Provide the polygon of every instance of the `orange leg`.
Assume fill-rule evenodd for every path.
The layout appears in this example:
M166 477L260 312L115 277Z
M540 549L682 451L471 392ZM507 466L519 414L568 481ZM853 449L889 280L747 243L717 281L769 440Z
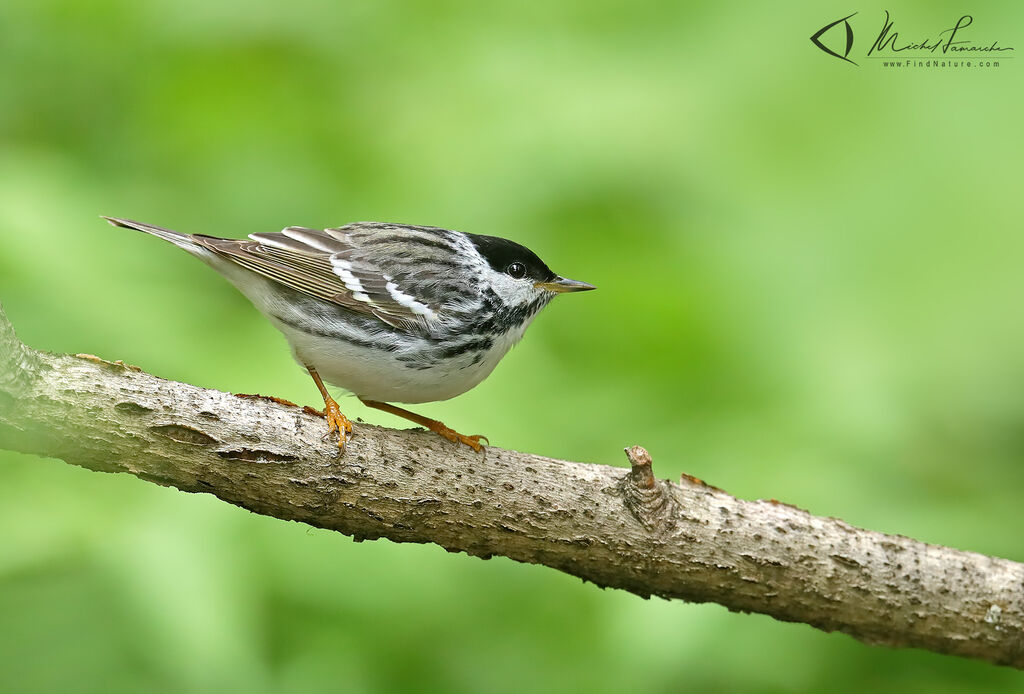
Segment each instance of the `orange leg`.
M482 450L481 439L487 441L487 437L480 435L466 436L451 429L439 421L428 418L390 404L359 398L366 406L381 410L412 421L436 433L453 442L460 442L472 448L478 452Z
M313 367L306 367L320 391L325 403L324 415L329 426L328 435L337 431L339 436L338 446L343 452L349 436L353 431L351 421L341 413L338 405L334 399L330 396L317 372Z

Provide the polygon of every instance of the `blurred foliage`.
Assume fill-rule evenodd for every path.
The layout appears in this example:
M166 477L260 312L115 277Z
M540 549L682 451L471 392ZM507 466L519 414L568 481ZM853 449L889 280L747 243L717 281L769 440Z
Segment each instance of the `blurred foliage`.
M1020 560L1024 443L1024 336L1020 169L1024 159L1022 65L1008 59L1000 70L898 71L840 63L813 48L808 35L851 9L842 3L559 2L491 4L465 0L245 3L186 0L5 0L0 11L0 298L24 340L35 347L123 359L161 376L225 390L268 393L315 405L318 396L273 329L226 282L185 254L152 238L106 227L97 214L126 216L182 230L238 237L291 224L326 226L364 219L432 224L514 238L537 250L559 273L598 284L599 292L556 300L488 381L463 397L418 409L500 445L570 459L623 464L622 446L642 442L665 478L687 471L745 498L774 497L866 527ZM1017 672L921 652L872 649L846 637L708 606L651 601L595 588L548 569L446 554L437 547L368 543L256 516L207 498L0 451L0 690L7 692L609 691L982 692L1024 687ZM1004 43L1023 43L1024 6L1006 3L977 9L976 26L1002 30ZM905 21L942 27L964 11L960 2L898 8ZM405 424L346 399L345 412L393 427ZM873 23L882 7L858 9Z

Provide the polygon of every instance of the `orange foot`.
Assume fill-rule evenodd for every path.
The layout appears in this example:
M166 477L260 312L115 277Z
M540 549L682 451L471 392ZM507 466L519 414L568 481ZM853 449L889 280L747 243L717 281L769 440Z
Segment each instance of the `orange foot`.
M338 444L340 451L344 452L349 435L353 430L351 421L341 413L338 405L328 392L315 368L307 365L306 367L318 388L325 402L325 410L321 413L311 408L304 410L325 416L329 427L328 432L324 437L324 440L333 433L338 432L339 439Z
M466 436L455 431L439 421L428 418L390 404L376 401L361 399L364 404L370 407L384 411L412 421L442 436L450 441L467 445L477 452L483 451L483 447L479 441L483 440L489 442L485 436L479 435Z
M485 441L489 444L487 437L482 435L463 435L448 427L439 421L430 419L431 423L426 426L430 430L453 442L460 442L470 447L477 452L483 451L483 446L480 442L481 440Z
M348 439L353 430L351 421L341 413L338 404L332 398L328 398L325 402L325 406L324 415L327 421L329 429L325 439L333 433L338 432L338 446L341 451L344 451Z

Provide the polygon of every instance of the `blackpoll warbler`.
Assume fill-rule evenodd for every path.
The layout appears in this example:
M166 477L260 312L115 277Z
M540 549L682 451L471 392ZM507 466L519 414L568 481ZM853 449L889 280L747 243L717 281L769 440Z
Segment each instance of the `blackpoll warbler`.
M519 339L538 312L558 293L595 289L592 285L556 276L535 253L509 240L430 227L364 222L323 230L291 226L277 233L255 233L247 241L185 234L147 224L104 216L113 225L139 230L165 239L203 260L233 283L286 337L296 360L309 371L323 397L329 432L338 431L341 450L353 428L325 387L323 380L355 394L364 404L409 419L449 439L481 451L480 436L464 436L440 423L386 403L417 403L449 399L479 384Z

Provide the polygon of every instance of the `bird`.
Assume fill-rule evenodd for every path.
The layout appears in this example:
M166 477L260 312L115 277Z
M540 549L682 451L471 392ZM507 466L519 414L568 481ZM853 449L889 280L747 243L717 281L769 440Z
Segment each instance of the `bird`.
M140 231L168 241L200 259L227 279L284 335L298 364L308 371L323 398L328 429L325 437L338 433L338 447L343 454L354 428L326 387L325 382L353 394L366 405L407 419L454 442L481 452L486 436L461 434L442 423L394 405L442 401L458 396L482 382L517 342L540 311L558 294L596 289L593 285L556 275L531 249L507 239L428 226L362 221L324 230L290 225L279 232L251 233L246 240L185 233L127 219L103 216L111 225Z

